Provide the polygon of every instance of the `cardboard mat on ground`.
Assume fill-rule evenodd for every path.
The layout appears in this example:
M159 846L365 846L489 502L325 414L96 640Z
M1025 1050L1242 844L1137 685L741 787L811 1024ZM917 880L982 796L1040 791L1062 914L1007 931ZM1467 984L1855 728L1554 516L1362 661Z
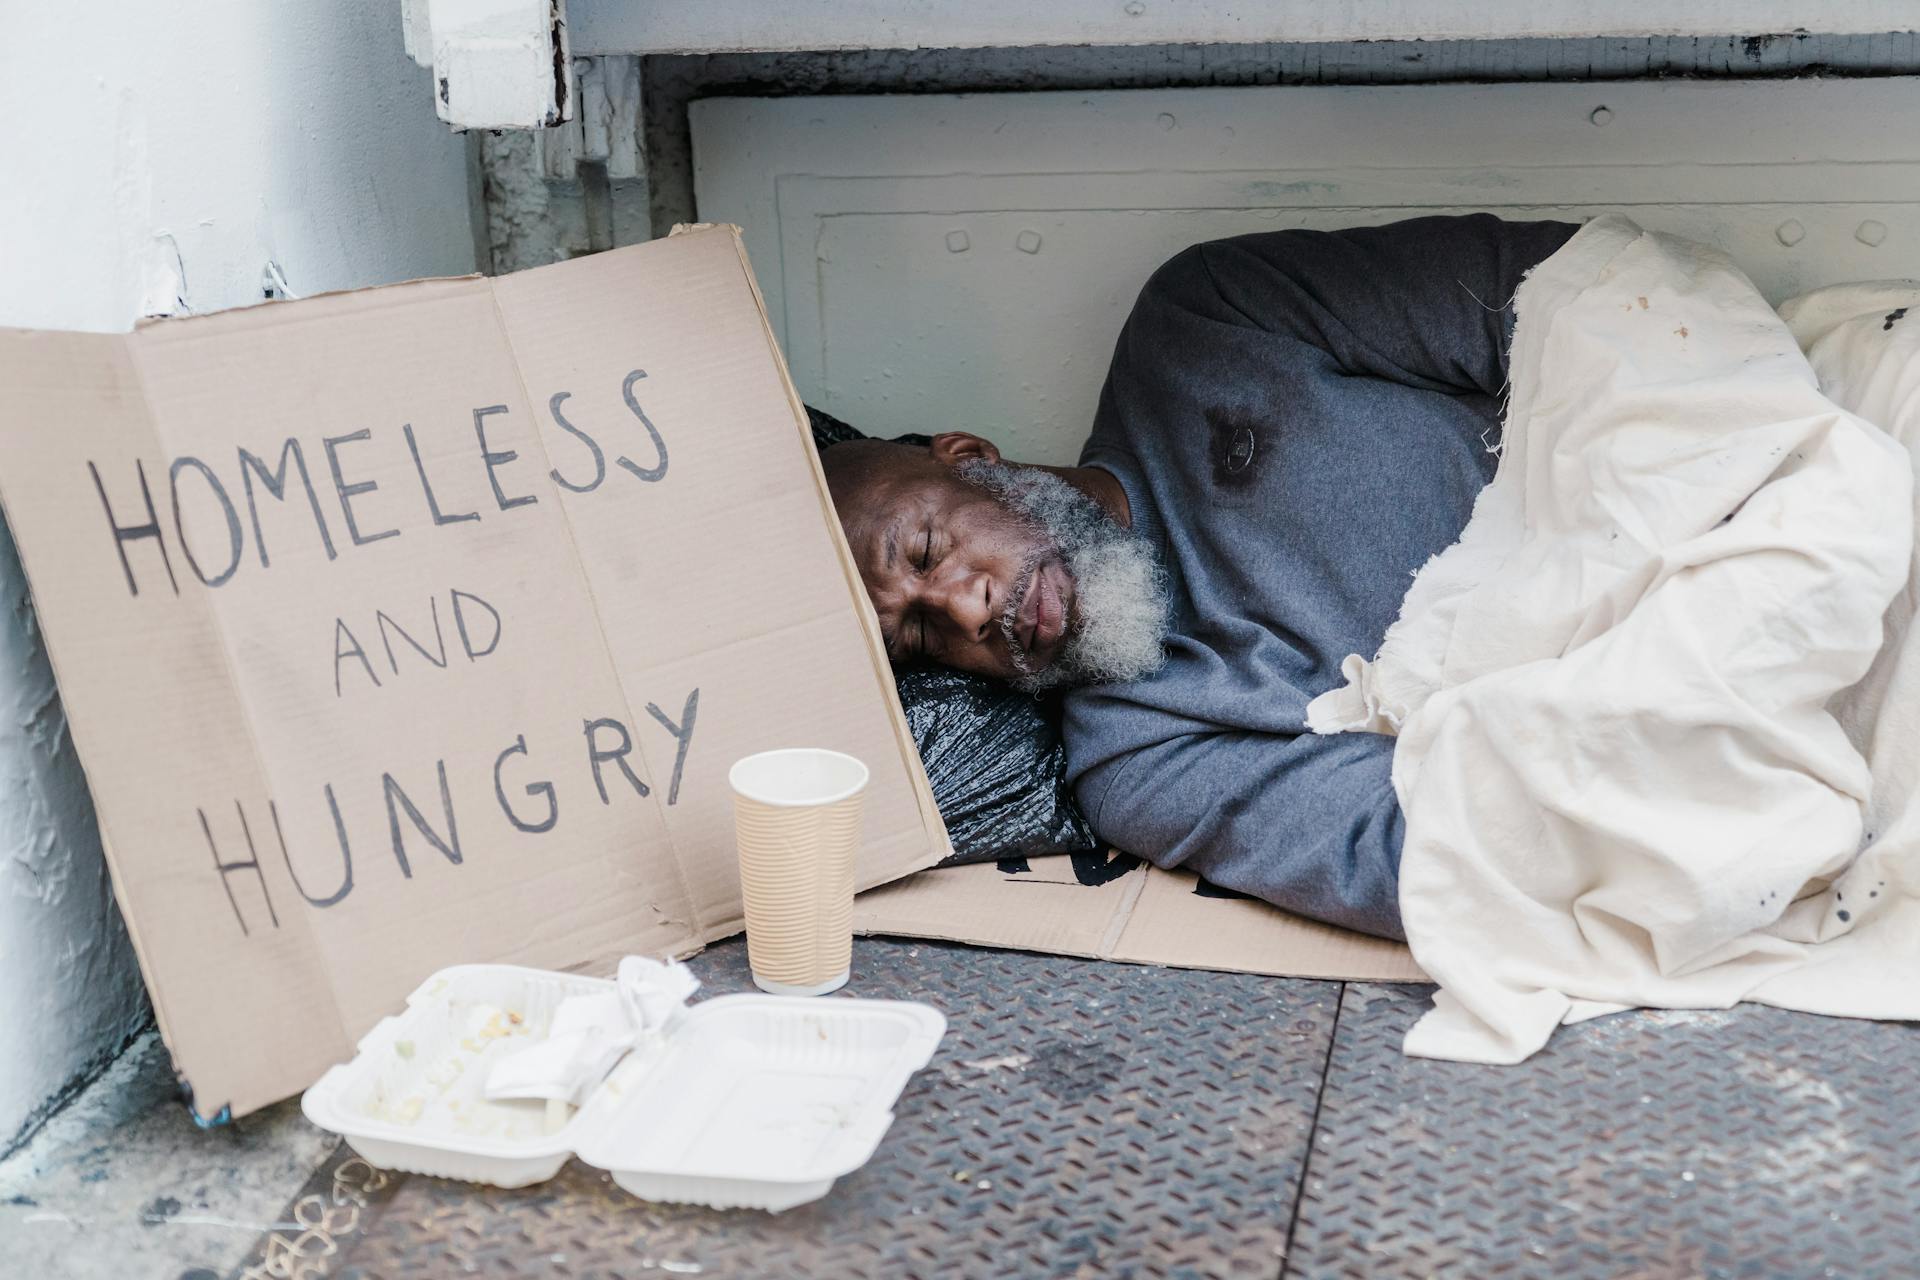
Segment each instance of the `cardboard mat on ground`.
M467 961L597 970L622 953L686 953L742 927L726 770L739 755L786 745L820 745L857 755L873 769L857 883L880 886L939 861L950 850L894 693L877 629L834 519L807 428L733 228L711 228L512 276L427 281L154 324L127 336L0 331L0 490L97 809L115 885L170 1051L203 1120L243 1114L303 1089L434 968ZM989 866L933 872L861 901L862 928L1120 959L1320 976L1399 976L1391 949L1242 901L1206 899L1175 875L1049 859L1012 875Z
M1120 961L1306 978L1399 982L1427 981L1406 946L1298 917L1260 901L1217 888L1187 872L1163 870L1120 852L1092 851L1080 854L933 869L864 893L856 900L855 927L859 932L943 939Z

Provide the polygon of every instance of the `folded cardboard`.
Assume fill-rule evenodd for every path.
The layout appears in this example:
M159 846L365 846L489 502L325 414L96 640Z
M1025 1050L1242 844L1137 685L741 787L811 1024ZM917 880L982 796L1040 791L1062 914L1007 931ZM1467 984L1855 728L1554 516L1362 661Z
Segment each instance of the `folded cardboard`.
M428 281L161 323L124 335L0 332L0 488L98 812L116 887L169 1046L202 1118L241 1114L305 1088L430 971L460 961L577 969L626 952L685 953L742 927L726 768L751 751L803 744L850 752L872 767L857 881L872 886L939 860L948 846L897 704L872 614L858 590L805 426L734 230L720 227L511 276Z
M1117 851L1091 851L1081 854L934 869L862 894L855 903L855 927L858 932L942 939L1127 962L1307 978L1400 982L1428 980L1404 945L1298 917L1260 901L1219 889L1187 872L1163 870Z

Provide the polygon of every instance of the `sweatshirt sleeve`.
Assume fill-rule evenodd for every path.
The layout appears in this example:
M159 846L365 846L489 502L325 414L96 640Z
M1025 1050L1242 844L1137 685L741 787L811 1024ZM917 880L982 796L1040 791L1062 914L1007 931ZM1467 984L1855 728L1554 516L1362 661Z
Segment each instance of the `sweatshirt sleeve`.
M1390 781L1393 739L1368 733L1286 736L1253 732L1190 733L1127 753L1089 771L1079 779L1078 794L1097 832L1115 847L1142 856L1162 868L1184 867L1219 885L1312 917L1383 937L1402 938L1396 881L1404 822Z
M1463 217L1426 217L1393 224L1328 232L1293 230L1249 235L1194 246L1191 264L1175 259L1155 282L1157 287L1178 294L1177 304L1319 347L1347 375L1372 376L1427 389L1498 396L1506 382L1512 299L1527 270L1560 247L1577 228L1556 222L1512 223L1478 213Z

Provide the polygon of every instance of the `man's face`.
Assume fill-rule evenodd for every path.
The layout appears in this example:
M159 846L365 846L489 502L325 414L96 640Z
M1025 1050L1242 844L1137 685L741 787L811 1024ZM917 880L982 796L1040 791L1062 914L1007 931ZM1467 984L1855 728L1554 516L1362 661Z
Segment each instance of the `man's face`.
M830 482L846 534L894 662L929 661L1036 689L1076 680L1130 676L1158 660L1164 600L1152 554L1083 494L1050 472L1002 465L992 444L962 432L939 436L929 451L871 442L836 446L826 454ZM1086 574L1093 574L1096 602L1089 611Z
M1047 668L1066 633L1074 602L1074 581L1042 528L1019 517L985 490L964 480L950 467L928 460L929 466L899 466L864 488L859 511L844 517L844 527L894 662L924 660L1009 681Z

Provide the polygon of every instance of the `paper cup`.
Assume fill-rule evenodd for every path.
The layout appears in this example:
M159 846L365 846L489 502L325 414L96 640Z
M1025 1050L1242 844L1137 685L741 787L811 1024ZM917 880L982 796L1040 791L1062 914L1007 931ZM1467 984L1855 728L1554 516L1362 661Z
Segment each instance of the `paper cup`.
M861 807L870 772L859 759L830 750L802 748L765 752L738 760L728 774L734 798L738 855L751 969L756 986L773 994L821 995L842 987L850 976L855 855L859 846Z

